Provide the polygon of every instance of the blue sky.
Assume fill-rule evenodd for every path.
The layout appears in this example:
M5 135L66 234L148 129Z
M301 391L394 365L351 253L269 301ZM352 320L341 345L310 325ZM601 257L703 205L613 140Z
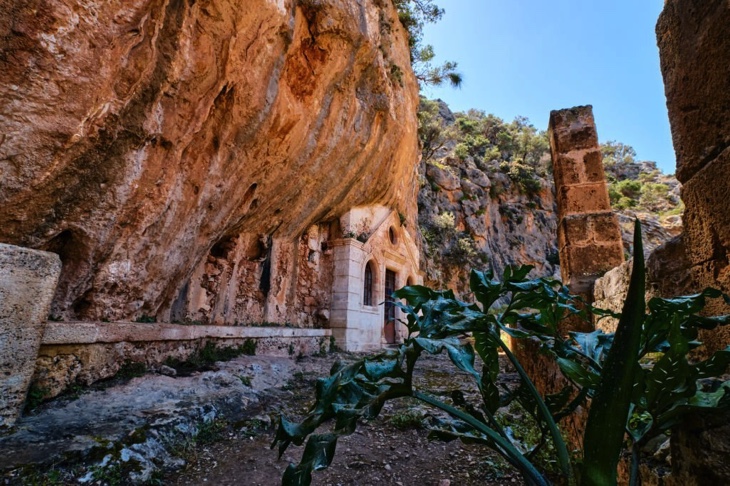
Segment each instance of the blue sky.
M675 157L672 145L654 28L664 0L485 0L436 0L447 12L441 22L426 27L424 41L434 46L438 61L449 60L457 61L465 82L460 90L446 86L426 89L423 93L430 98L442 98L455 111L477 108L510 121L517 115L527 116L537 128L546 129L550 110L586 104L593 105L600 141L615 140L634 146L639 160L655 160L666 174L675 171Z

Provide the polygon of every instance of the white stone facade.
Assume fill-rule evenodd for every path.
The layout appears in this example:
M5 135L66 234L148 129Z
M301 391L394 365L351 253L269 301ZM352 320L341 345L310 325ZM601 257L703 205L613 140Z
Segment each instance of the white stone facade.
M423 283L419 268L419 254L417 245L401 222L398 213L381 206L363 208L355 208L339 219L344 238L331 242L334 248L334 276L330 323L330 327L339 347L349 351L367 351L379 349L385 345L401 342L407 333L406 327L398 321L404 318L396 307L391 317L396 319L386 319L386 282L390 273L389 287L395 290L404 286ZM371 265L370 303L366 302L366 267Z

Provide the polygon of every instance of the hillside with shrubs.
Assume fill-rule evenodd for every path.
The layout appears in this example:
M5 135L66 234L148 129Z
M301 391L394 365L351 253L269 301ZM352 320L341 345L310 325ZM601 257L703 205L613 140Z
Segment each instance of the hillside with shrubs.
M560 276L556 229L557 225L555 193L547 134L530 123L527 118L519 117L510 122L478 110L453 113L443 101L422 98L419 113L419 136L422 148L422 158L419 168L419 224L422 248L422 268L426 271L426 285L453 288L463 293L468 287L468 269L490 266L499 274L510 264L534 264L536 275ZM683 209L679 196L680 185L673 176L662 174L655 162L637 160L634 148L618 142L602 143L609 194L623 230L626 253L631 255L631 223L636 215L644 222L646 243L645 251L649 252L681 231L681 213Z

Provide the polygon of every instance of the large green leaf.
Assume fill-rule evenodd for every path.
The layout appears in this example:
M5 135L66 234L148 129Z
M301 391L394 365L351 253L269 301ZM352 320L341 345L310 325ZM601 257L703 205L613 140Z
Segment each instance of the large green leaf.
M591 405L584 438L584 456L582 478L582 484L586 486L604 486L616 483L617 467L623 444L625 430L630 409L633 388L638 362L645 308L645 274L640 223L637 218L634 233L634 259L628 292L613 344L605 360L601 381Z
M708 359L700 362L694 365L694 372L698 379L720 376L727 372L727 371L730 366L730 346L722 350L717 352Z
M556 360L562 372L570 379L581 387L593 388L597 388L600 382L600 375L587 369L574 361L559 357Z
M332 462L335 452L337 439L337 435L333 434L326 434L322 435L312 435L307 442L304 453L299 465L290 464L286 470L282 480L282 486L308 486L311 482L311 472L328 467Z
M570 335L580 347L583 354L598 364L602 364L613 342L614 334L605 334L601 329L588 333L571 332Z

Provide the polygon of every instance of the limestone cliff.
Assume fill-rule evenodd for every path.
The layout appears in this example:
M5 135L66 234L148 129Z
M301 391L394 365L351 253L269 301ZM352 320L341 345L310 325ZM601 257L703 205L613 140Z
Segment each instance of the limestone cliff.
M419 222L424 250L422 254L422 266L427 284L442 288L452 288L462 295L467 289L470 268L483 269L491 266L499 276L507 265L534 264L536 275L559 275L556 227L556 207L551 174L534 172L535 165L545 166L548 156L546 139L531 127L505 123L493 116L474 111L454 115L445 103L422 100L420 118L420 132L423 149L423 160L419 168L420 188L418 199L419 207ZM539 141L534 147L518 146L511 143L523 129Z
M235 253L253 267L254 280L273 274L270 285L277 286L276 269L265 268L278 241L295 261L314 223L328 224L353 206L379 203L396 209L415 221L415 189L417 84L410 69L408 42L391 2L384 0L235 0L179 1L21 0L0 5L0 241L59 253L64 265L52 313L63 318L120 320L148 316L169 320L176 304L189 307L190 288L219 269L233 247L247 246ZM221 300L212 285L203 300ZM279 274L279 280L298 278Z

